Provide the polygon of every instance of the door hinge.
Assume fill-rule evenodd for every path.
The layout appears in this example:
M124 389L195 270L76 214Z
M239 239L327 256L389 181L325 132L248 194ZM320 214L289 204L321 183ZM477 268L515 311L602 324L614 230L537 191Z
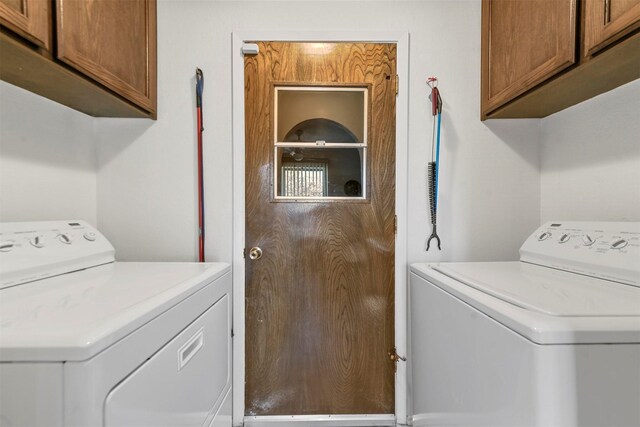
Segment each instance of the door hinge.
M399 75L396 74L395 79L395 91L396 97L399 93Z
M394 234L396 234L397 236L398 224L397 215L394 215Z
M394 363L394 373L397 369L397 365L398 361L405 361L408 359L405 357L403 357L397 354L396 347L393 347L388 353L388 354L390 361Z
M246 248L243 248L243 259L246 259Z

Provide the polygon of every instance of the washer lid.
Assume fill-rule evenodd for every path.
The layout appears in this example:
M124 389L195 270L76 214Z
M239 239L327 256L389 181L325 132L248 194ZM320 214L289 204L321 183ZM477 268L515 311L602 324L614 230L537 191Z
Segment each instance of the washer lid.
M411 273L425 280L414 283L439 288L534 343L541 344L587 344L640 343L640 288L520 262L481 263L411 264Z
M539 266L521 262L478 262L476 263L452 263L432 265L432 268L441 273L478 290L525 309L553 316L572 317L597 317L640 316L640 288L632 286Z
M137 263L118 262L0 290L0 361L76 361L89 359L207 285L213 280L229 271L229 265L221 263Z

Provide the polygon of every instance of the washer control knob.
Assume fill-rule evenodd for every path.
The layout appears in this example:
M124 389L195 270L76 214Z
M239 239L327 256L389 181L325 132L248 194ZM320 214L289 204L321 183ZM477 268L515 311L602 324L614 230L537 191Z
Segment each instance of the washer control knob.
M595 239L594 239L588 234L586 234L582 236L584 246L590 246L594 244L595 243Z
M546 240L552 236L552 233L548 232L544 232L537 236L538 241L542 241Z
M96 233L92 232L86 232L83 236L85 239L92 242L96 240Z
M7 252L11 251L14 247L15 246L15 242L13 241L2 241L4 242L0 242L0 252Z
M611 244L611 248L614 249L621 249L627 246L628 245L628 241L624 239L618 239Z
M37 248L41 248L44 247L44 240L42 236L41 235L37 235L31 239L30 240L31 245Z
M559 238L558 243L565 243L569 241L571 237L570 234L566 233Z
M70 244L72 243L72 239L70 235L66 234L61 234L58 236L58 240L63 243L66 244Z

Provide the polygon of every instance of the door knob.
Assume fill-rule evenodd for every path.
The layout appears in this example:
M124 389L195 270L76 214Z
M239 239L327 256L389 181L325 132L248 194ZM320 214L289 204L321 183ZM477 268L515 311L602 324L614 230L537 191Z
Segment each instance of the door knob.
M257 247L252 247L249 252L249 258L252 260L256 260L261 258L262 256L262 252L261 248Z

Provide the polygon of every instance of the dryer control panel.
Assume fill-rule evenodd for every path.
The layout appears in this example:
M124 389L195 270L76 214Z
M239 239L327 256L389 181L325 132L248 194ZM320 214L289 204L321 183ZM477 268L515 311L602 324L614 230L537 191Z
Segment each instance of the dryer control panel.
M99 232L84 221L49 221L45 222L32 222L0 223L0 289L103 264L114 261L115 250L108 240Z
M527 239L520 249L520 260L526 262L623 283L640 286L640 222L594 222L558 221L545 223Z

